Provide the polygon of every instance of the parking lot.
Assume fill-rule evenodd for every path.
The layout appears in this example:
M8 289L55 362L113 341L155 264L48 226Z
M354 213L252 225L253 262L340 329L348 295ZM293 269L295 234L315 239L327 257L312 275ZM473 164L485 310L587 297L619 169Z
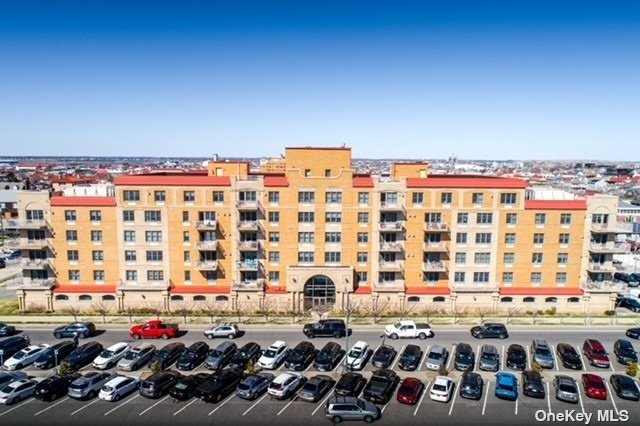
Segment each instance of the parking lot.
M324 408L328 394L315 404L293 399L281 401L262 396L253 401L246 401L232 395L215 404L193 399L183 402L175 402L170 396L152 400L139 396L136 392L117 402L108 402L100 400L78 401L66 397L53 402L44 402L30 398L13 406L0 406L0 424L84 424L90 423L186 424L192 421L229 424L327 424ZM542 416L562 414L567 410L575 416L586 415L581 424L606 424L602 416L610 416L606 420L621 419L628 413L628 420L637 419L640 414L640 403L620 399L609 386L609 397L604 401L597 401L586 397L582 386L579 404L572 404L555 400L552 381L555 374L567 374L579 380L585 370L603 376L606 380L612 373L624 373L625 367L613 360L610 369L602 369L586 364L584 371L568 370L555 362L555 369L543 371L547 391L545 399L533 399L520 393L517 401L513 402L496 398L494 372L480 372L484 380L484 387L481 399L477 401L462 399L455 389L454 396L448 403L433 402L427 392L423 393L418 403L412 406L400 404L393 398L388 404L381 406L382 414L379 424L454 424L472 422L483 424L507 423L536 424ZM358 340L365 340L374 351L381 344L389 344L395 347L399 355L407 344L419 344L426 355L433 344L445 345L453 355L457 342L470 343L477 354L482 343L494 344L501 353L501 365L505 358L508 345L518 343L529 349L532 339L543 337L553 346L561 342L572 343L579 352L584 338L598 338L611 353L615 339L624 337L624 330L594 330L583 329L567 331L555 330L510 330L510 339L487 341L473 339L467 330L436 330L435 338L424 340L384 340L380 338L380 331L368 329L356 330L349 339L350 346ZM239 346L250 341L256 341L264 349L275 340L284 339L292 348L301 340L306 340L299 328L287 330L247 330L246 334L235 341ZM426 369L423 356L419 369L413 372L405 372L397 368L397 356L391 368L402 377L414 376L423 381L428 390L437 373ZM106 346L119 341L129 341L133 346L138 343L129 339L126 330L110 330L95 338ZM33 343L55 343L51 332L46 330L28 330ZM203 338L201 332L191 331L179 339L187 345ZM449 375L458 385L461 374L453 369L451 355L448 360ZM361 372L368 378L375 369L369 361ZM49 374L28 366L25 371L29 374L41 376ZM318 350L331 339L313 339L313 343ZM330 375L337 380L342 370L339 364ZM318 374L311 365L303 374L308 377ZM209 340L212 348L223 340ZM161 340L152 342L160 347L167 343ZM345 348L345 338L337 340ZM193 371L207 371L201 366ZM92 367L85 367L81 372L90 371ZM284 365L277 369L285 372ZM502 366L501 370L510 371Z

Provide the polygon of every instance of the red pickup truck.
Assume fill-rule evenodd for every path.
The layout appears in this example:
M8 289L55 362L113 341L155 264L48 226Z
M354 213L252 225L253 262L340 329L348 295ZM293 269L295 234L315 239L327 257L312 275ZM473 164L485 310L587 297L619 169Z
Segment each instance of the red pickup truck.
M173 338L177 336L179 329L178 324L165 324L158 320L154 320L148 322L143 325L139 325L133 326L130 330L130 335L133 339L148 338L161 338L165 340L169 338Z

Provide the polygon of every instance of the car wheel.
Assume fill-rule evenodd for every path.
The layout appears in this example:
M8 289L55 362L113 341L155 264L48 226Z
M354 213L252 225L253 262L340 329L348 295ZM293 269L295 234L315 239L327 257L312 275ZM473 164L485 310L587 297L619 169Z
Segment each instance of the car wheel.
M333 416L332 418L332 422L335 423L340 423L342 422L342 418L339 416Z
M22 364L16 364L15 367L16 371L17 370L22 368Z
M121 397L120 396L119 394L116 394L113 399L115 402L119 401Z
M365 416L363 420L366 422L364 423L372 423L374 420L372 416L366 415L368 416Z
M420 340L425 340L427 336L426 335L425 333L420 333L419 336L418 336Z
M214 336L212 334L208 334L206 335L207 339L212 340Z
M21 399L20 396L16 396L12 401L11 404L15 404L19 403Z
M141 336L139 334L135 334L132 336L134 340L139 340Z
M227 337L230 339L234 339L235 337L235 335L231 334L230 333Z
M393 340L397 340L398 339L398 335L396 333L392 333L389 337Z
M502 339L506 339L507 337L507 335L503 333L504 334L500 334L499 338Z
M334 338L339 339L341 337L341 333L339 332L335 332L333 335Z
M54 337L58 339L61 339L62 337L61 333L57 332L55 334L54 332Z
M97 395L97 391L94 390L89 393L89 399L92 399L96 397Z
M311 333L311 332L307 334L307 337L311 339L315 338L315 337L314 333Z
M169 336L165 333L163 333L161 337L162 337L163 340L167 340Z
M214 398L214 402L217 403L221 400L221 394L217 394Z
M81 340L82 339L86 338L86 334L83 332L82 332L78 334L78 336Z

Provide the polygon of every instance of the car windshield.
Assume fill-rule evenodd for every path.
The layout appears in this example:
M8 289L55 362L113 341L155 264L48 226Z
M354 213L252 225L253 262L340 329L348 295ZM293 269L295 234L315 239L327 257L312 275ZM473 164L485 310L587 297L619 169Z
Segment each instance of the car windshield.
M318 388L317 384L309 382L307 382L303 387L303 391L314 391Z
M434 384L433 389L434 390L443 392L447 389L445 385L441 384Z
M537 349L536 350L536 355L541 356L547 357L551 356L551 355L550 351L546 348L539 348Z
M80 383L72 383L69 387L73 389L85 389L89 386L88 382L84 381Z
M484 353L483 356L484 359L487 360L496 360L497 358L497 354L493 353Z
M400 387L399 392L402 393L409 393L413 391L412 387L410 385L404 384Z
M180 390L184 390L188 388L188 382L184 381L179 381L175 386L176 389Z
M429 355L429 359L434 360L440 360L442 358L442 354L437 352L431 352Z
M322 362L327 361L331 359L331 353L328 351L322 351L318 354L317 359L318 361Z
M292 351L289 357L291 361L299 361L303 359L304 357L304 351L300 350L295 350L293 351Z
M4 386L6 387L2 388L2 393L7 394L9 394L13 392L13 388L10 386Z
M359 408L363 410L365 409L365 405L363 401L359 400L356 401L358 402L356 402Z
M352 349L349 353L349 357L354 358L358 358L361 356L362 352L359 348L357 349Z
M168 351L160 351L157 353L157 357L162 359L166 359L170 356Z
M129 360L134 360L138 358L140 353L140 352L129 351L125 354L124 359Z
M247 391L251 389L251 386L249 384L242 382L238 385L238 390L245 391Z
M606 355L606 351L602 348L594 347L593 349L593 353L599 355Z
M191 351L187 352L185 354L186 359L187 358L196 358L196 353Z
M621 350L626 351L632 351L633 349L631 343L627 341L622 341L619 346Z
M222 353L220 351L216 350L212 350L209 354L209 356L214 357L216 358L221 357Z
M511 384L505 383L498 383L498 387L501 389L509 390L513 390L514 388Z
M109 393L113 391L114 388L112 386L106 385L104 387L103 385L102 391Z
M264 354L265 357L270 358L274 358L276 355L276 351L271 349L268 349Z
M237 355L236 356L237 359L242 359L240 360L248 359L249 357L249 353L245 351L239 351Z
M590 386L593 388L600 389L604 389L605 387L603 383L604 382L596 381L595 380L590 382Z
M101 353L100 357L105 358L109 358L113 356L114 354L114 352L109 350L105 350Z
M412 361L416 359L417 356L418 355L412 352L408 352L410 353L404 353L403 355L403 359L405 359L407 361Z
M575 393L576 391L575 387L573 385L567 384L560 384L559 389L564 392L571 393Z
M18 360L23 358L26 354L26 352L21 351L17 353L13 356L14 359Z

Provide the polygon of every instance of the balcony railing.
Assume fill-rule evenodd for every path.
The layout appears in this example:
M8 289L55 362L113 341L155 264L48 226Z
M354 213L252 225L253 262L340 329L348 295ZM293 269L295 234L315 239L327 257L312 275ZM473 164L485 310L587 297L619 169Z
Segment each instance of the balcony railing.
M49 259L43 258L45 259L40 259L22 258L22 265L24 269L32 269L41 270L46 268L53 269L53 266Z
M633 223L615 223L591 223L591 232L598 233L633 233Z
M235 281L232 284L232 291L264 291L264 279L255 279L257 280Z
M403 270L403 266L401 261L380 261L379 265L379 269L382 271L401 271Z
M23 219L5 219L4 222L4 229L10 230L27 229L52 229L48 221L44 219L33 220Z
M258 241L239 241L238 243L238 247L240 251L257 251L259 247L259 245Z
M451 288L453 291L460 292L499 292L499 288L498 284L494 283L454 283Z
M404 280L393 280L391 281L383 281L375 283L373 287L375 291L380 292L405 292L405 285Z
M238 222L237 226L238 230L243 231L258 231L259 229L259 222L255 220L249 220L245 221L242 221Z
M612 281L595 281L588 279L586 282L586 289L592 292L621 292L626 290L626 283L616 283Z
M385 232L397 232L401 230L402 230L402 222L400 221L385 221L379 223L379 230Z
M423 245L423 249L424 251L435 252L447 251L448 250L448 246L446 242L441 241L439 242L425 242Z
M56 282L55 278L49 278L45 279L23 279L15 281L7 286L8 289L16 290L20 289L29 290L49 290L55 286Z
M210 271L214 271L218 269L218 261L216 260L207 260L205 261L198 261L196 268L199 270Z
M196 246L198 250L207 251L212 251L217 249L218 244L218 240L201 240L197 242Z
M259 269L260 265L259 261L257 260L247 260L243 261L238 261L237 264L238 270L245 271L255 271Z
M442 261L430 261L426 262L423 262L423 271L430 272L446 272L446 266L444 262Z
M381 242L380 245L380 251L385 252L400 252L403 250L403 246L401 242Z
M196 222L196 229L201 230L216 230L217 226L217 221L215 220L204 220Z
M247 211L252 211L257 210L261 207L260 206L259 202L256 200L243 200L237 202L236 206L238 210Z
M615 242L599 243L591 242L589 246L589 251L596 253L610 253L614 254L623 253L629 253L631 249L631 245L626 243Z
M48 247L49 244L47 238L41 239L20 239L19 244L19 248L23 250L29 250L42 249Z
M121 280L117 286L117 290L134 290L145 291L149 290L156 291L160 291L167 290L171 285L171 280L153 281L143 281L139 282L129 281L125 281Z
M430 232L447 232L449 231L449 227L447 223L439 222L426 222L424 226L424 230Z
M597 262L589 262L587 266L587 271L597 273L609 273L611 274L617 271L612 262L607 262L603 263Z
M383 211L400 211L404 212L405 211L405 207L401 203L397 201L393 202L382 201L380 204L380 210Z

